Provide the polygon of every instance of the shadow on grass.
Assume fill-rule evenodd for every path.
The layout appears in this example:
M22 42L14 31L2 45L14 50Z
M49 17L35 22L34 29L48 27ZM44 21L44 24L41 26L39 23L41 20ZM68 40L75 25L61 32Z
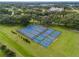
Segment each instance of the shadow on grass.
M10 24L4 23L6 24L2 23L4 24L0 23L0 27L2 24L2 26L6 26L10 27L15 26L20 26L24 27L30 24L30 23L23 24L17 23L19 24Z

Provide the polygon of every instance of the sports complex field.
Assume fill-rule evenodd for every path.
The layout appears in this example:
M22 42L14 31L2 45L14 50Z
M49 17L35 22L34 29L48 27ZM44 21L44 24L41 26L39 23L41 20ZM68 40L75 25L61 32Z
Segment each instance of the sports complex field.
M25 27L19 26L10 26L0 25L0 42L5 45L10 49L15 52L17 56L79 56L79 32L76 32L72 30L62 27L58 26L49 26L49 28L62 32L61 36L60 34L59 37L56 38L56 42L55 40L50 46L49 44L48 48L46 48L29 39L27 36L26 38L31 42L29 43L26 42L20 37L24 35L21 35L21 34L17 32L17 34L14 34L10 31L14 30L13 31L24 28ZM0 52L0 56L4 56L4 54L1 50Z
M21 30L19 30L20 33L31 39L36 42L45 47L48 47L57 37L58 36L62 33L60 32L49 28L39 25L28 25L28 26L24 28Z

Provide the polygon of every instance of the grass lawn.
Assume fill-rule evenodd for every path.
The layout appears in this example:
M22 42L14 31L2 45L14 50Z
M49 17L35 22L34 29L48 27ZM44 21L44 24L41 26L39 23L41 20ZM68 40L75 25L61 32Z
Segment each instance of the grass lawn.
M1 57L5 56L4 52L0 50L0 57Z
M2 32L0 29L0 42L1 42L6 45L11 49L12 47L12 51L13 50L18 54L22 56L32 56L31 53L30 53L24 48L20 45L14 40L7 35L8 33L9 35L8 31L7 34L6 34L4 30ZM8 30L7 28L6 30Z
M47 48L42 47L41 45L27 38L27 39L31 41L31 43L30 44L25 42L25 41L21 39L18 35L15 35L11 33L11 30L14 30L22 28L21 26L5 26L1 25L0 28L0 42L1 42L6 45L9 47L7 48L9 48L15 52L16 52L17 56L79 56L79 32L75 32L66 28L61 27L57 26L50 26L50 28L57 30L62 32L62 34L55 40L57 41L55 41Z

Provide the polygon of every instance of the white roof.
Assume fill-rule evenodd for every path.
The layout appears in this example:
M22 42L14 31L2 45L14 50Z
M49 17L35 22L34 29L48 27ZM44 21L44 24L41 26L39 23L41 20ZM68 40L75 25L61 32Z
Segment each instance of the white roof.
M51 8L47 10L50 12L51 11L56 11L60 12L64 10L64 8L52 7Z

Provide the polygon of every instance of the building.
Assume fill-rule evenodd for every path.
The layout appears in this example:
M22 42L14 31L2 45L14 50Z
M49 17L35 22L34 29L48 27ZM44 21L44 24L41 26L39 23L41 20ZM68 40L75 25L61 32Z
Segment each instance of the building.
M48 12L60 12L64 11L64 8L52 7L49 9L48 8Z

